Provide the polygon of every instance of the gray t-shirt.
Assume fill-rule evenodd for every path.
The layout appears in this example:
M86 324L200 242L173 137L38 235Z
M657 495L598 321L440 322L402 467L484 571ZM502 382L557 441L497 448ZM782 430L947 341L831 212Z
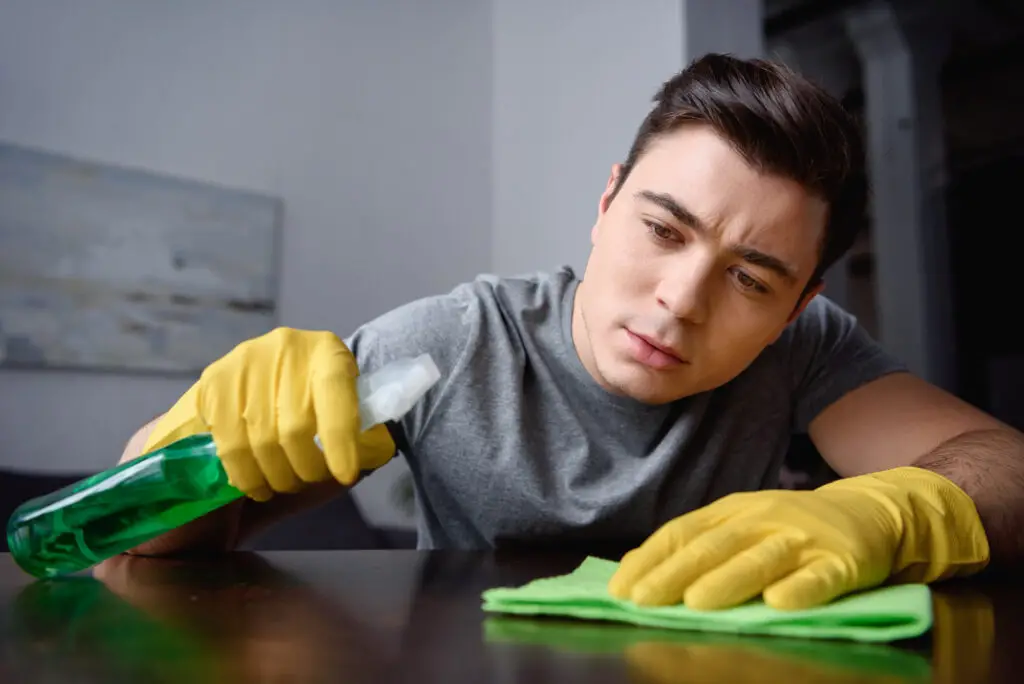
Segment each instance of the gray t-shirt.
M429 352L442 372L441 381L391 431L414 476L420 548L491 548L511 544L621 544L625 549L640 542L665 522L732 492L774 488L792 435L806 432L809 422L825 407L858 386L905 367L885 353L848 314L822 296L816 297L798 319L739 376L720 388L665 405L652 406L605 392L583 367L571 339L572 303L579 280L569 268L554 273L515 278L482 276L445 294L414 301L365 324L346 340L364 373L397 359Z

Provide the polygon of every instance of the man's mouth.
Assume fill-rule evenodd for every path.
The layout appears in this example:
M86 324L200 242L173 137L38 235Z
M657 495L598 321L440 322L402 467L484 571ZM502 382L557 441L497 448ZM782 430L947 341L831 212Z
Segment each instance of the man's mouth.
M686 363L677 352L668 345L656 339L626 329L627 336L631 353L635 360L650 367L661 370L681 365Z

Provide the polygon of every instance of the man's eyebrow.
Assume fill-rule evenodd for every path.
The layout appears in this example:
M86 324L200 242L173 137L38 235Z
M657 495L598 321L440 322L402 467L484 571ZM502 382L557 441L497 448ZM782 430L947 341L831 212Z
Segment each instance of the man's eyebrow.
M732 252L750 264L762 267L774 272L791 283L797 283L796 270L780 259L756 249L740 245L733 248Z
M707 232L707 228L703 222L692 212L683 206L680 202L670 195L665 193L658 193L648 190L641 190L636 193L634 197L639 200L646 201L655 204L668 212L679 221L699 232Z
M636 199L652 203L669 212L675 219L699 232L706 233L709 229L697 216L669 194L655 192L648 190L640 190L635 195ZM749 263L772 271L790 283L794 283L798 281L795 269L780 258L771 255L754 248L740 245L733 248L733 253Z

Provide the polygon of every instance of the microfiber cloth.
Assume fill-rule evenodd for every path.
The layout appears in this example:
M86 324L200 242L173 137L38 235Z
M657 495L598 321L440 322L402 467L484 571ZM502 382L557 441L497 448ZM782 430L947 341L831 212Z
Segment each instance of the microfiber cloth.
M933 621L930 589L924 584L909 584L884 587L845 596L823 606L797 611L784 611L771 608L759 600L727 609L711 611L697 611L681 605L646 607L612 597L607 590L607 584L617 568L617 563L589 556L577 569L570 574L539 579L517 588L494 588L483 592L483 611L495 613L558 616L617 622L668 629L771 635L820 639L841 639L865 642L885 642L915 637L929 631Z

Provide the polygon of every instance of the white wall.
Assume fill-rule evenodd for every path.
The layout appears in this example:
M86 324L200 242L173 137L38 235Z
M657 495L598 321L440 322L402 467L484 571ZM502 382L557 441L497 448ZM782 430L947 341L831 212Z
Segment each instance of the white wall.
M658 86L683 66L681 9L680 0L590 0L584 13L576 2L539 0L494 0L494 222L493 269L507 275L572 265L581 276L589 251L591 230L612 164L625 160L633 135L648 111Z
M0 139L282 196L285 205L279 322L290 326L331 328L343 334L366 319L414 297L443 290L490 267L491 5L477 0L291 0L179 0L169 3L140 3L129 0L0 0ZM79 472L111 466L134 428L169 406L190 380L74 373L0 372L0 467ZM386 489L388 477L374 477L359 487Z

